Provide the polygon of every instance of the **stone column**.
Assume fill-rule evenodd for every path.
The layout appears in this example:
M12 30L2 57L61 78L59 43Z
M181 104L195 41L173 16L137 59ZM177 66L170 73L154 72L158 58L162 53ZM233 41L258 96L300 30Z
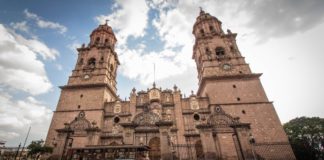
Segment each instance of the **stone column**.
M172 156L170 137L169 138L170 132L170 128L173 124L173 122L171 121L160 121L155 124L158 126L159 126L160 137L160 141L161 157L162 160L168 160L172 159L173 154Z
M209 160L212 159L216 159L216 149L213 136L212 133L212 126L207 124L200 124L195 127L198 129L199 129L200 135L201 140L205 157L205 159Z

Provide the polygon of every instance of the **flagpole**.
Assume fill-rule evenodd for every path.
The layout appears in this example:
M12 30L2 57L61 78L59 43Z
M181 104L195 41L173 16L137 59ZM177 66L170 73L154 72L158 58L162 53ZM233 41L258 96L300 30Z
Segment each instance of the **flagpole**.
M154 84L155 82L155 62L154 64Z
M24 150L25 145L29 135L31 128L31 126L30 126L27 134L23 145L22 150L20 153L19 160L20 160L20 159L22 155L22 153Z

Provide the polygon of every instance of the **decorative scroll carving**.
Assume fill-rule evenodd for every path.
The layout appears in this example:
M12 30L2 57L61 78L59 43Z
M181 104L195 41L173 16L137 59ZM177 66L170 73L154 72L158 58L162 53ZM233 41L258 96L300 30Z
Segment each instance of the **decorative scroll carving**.
M221 107L217 106L216 108L215 106L215 112L211 115L210 116L208 120L207 119L207 124L212 125L212 126L217 128L230 127L230 125L234 124L234 118L224 112Z
M162 108L161 104L156 102L151 103L149 106L148 105L149 110L158 115L159 116L161 116L161 112Z
M155 126L155 123L159 121L160 119L159 115L156 114L152 112L144 112L137 114L134 118L134 120L133 120L136 125L141 126Z
M191 97L190 100L190 108L193 110L198 110L199 109L199 105L197 99L195 97Z
M114 107L114 113L120 113L121 111L121 106L120 101L117 101L115 106Z
M112 128L112 134L117 134L121 132L121 126L118 124L114 124Z
M74 135L85 136L86 134L86 129L90 128L91 127L91 123L85 118L85 114L84 111L81 111L79 114L70 124L71 129L74 131Z
M149 93L149 99L152 100L159 100L160 98L160 91L157 89L152 89Z

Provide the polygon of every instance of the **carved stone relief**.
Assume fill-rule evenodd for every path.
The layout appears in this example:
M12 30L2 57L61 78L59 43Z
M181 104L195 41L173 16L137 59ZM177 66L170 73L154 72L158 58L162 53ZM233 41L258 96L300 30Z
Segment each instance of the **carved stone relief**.
M85 129L86 129L91 127L91 123L85 118L85 114L84 111L81 111L79 114L70 124L71 129L74 131L74 135L85 136L86 136L86 133Z

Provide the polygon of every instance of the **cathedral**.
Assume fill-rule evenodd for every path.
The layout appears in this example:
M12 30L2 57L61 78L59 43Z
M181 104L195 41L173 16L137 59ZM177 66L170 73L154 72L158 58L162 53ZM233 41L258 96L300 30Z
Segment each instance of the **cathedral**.
M180 89L176 85L171 89L162 89L155 84L147 90L137 91L134 87L130 92L129 101L118 98L116 84L117 69L120 64L115 48L117 40L112 29L107 23L99 26L91 32L89 44L78 48L78 59L66 85L60 87L61 91L60 97L50 125L45 145L53 147L52 158L61 159L86 160L93 159L124 159L167 160L171 159L188 160L212 160L216 159L233 160L279 159L293 160L295 157L272 102L268 99L260 81L261 73L253 73L240 52L236 43L236 34L229 30L225 33L222 29L220 20L213 16L201 10L193 26L193 34L195 38L195 43L193 47L192 59L196 62L199 84L198 90L187 97L182 96Z

